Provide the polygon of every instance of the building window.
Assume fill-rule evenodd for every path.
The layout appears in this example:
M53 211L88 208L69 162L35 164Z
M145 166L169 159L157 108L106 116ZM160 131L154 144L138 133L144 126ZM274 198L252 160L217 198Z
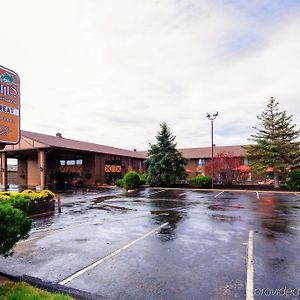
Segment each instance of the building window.
M70 166L74 166L76 164L75 160L68 160L67 159L66 164Z
M128 161L129 166L132 166L133 164L133 159L131 158L129 158Z
M205 164L205 159L198 159L198 163L197 161L198 164L196 165L200 166L204 166Z
M83 160L81 159L77 159L76 161L76 165L79 166L79 165L83 165Z
M244 165L248 165L247 166L250 164L250 160L248 158L244 158Z
M107 165L121 165L121 160L106 160L105 163Z
M60 160L60 164L61 166L65 166L66 165L66 161L64 160Z

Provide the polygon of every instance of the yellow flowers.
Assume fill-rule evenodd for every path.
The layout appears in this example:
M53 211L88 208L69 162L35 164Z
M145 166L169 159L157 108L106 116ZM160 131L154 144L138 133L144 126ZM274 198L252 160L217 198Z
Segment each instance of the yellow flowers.
M33 191L29 189L27 189L23 191L20 193L22 196L26 196L25 197L30 199L31 200L35 199L35 194L37 194Z
M39 194L38 192L38 197L41 199L47 199L51 201L55 199L54 198L57 196L51 191L46 189L47 190L42 190Z
M30 200L35 202L39 200L50 201L54 201L54 200L56 196L52 191L48 190L43 190L40 192L36 192L32 190L28 189L26 189L20 193L18 192L0 192L0 200L7 200L12 196L16 196L20 195Z
M4 200L4 201L9 199L10 196L8 196L10 195L6 193L8 192L0 192L0 200Z

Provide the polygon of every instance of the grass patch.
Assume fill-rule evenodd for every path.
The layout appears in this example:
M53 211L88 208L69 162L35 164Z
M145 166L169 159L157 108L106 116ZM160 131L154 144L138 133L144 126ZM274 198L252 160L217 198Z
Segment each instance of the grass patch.
M18 282L6 281L1 285L0 286L0 299L7 300L63 300L69 300L73 299L72 297L59 293L53 293L47 292L31 286L28 284L24 282Z

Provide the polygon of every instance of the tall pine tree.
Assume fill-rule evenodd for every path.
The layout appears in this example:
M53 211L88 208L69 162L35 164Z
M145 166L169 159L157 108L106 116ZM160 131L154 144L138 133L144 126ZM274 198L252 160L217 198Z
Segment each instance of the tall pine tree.
M150 149L148 152L148 175L147 180L150 185L161 186L170 186L170 185L186 179L188 174L185 169L188 160L184 158L180 152L176 148L175 136L172 135L169 128L165 122L160 125L160 130L156 136L157 142L156 144L150 144Z
M274 184L275 188L279 188L279 175L286 172L287 167L296 163L299 158L300 143L295 140L299 137L300 133L296 128L296 124L292 124L292 115L288 116L285 111L279 111L279 102L275 101L273 97L271 97L266 110L259 116L257 116L260 121L260 128L254 127L256 133L251 135L250 140L254 142L254 144L245 147L247 151L247 155L251 162L250 166L253 171L262 172L266 172L267 167L272 167L274 174Z

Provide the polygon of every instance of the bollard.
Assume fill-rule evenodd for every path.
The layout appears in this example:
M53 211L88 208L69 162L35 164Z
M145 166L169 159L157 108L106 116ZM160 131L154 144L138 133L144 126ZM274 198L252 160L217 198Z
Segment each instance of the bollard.
M62 212L61 209L61 196L59 195L57 196L58 208L58 212L61 213Z

